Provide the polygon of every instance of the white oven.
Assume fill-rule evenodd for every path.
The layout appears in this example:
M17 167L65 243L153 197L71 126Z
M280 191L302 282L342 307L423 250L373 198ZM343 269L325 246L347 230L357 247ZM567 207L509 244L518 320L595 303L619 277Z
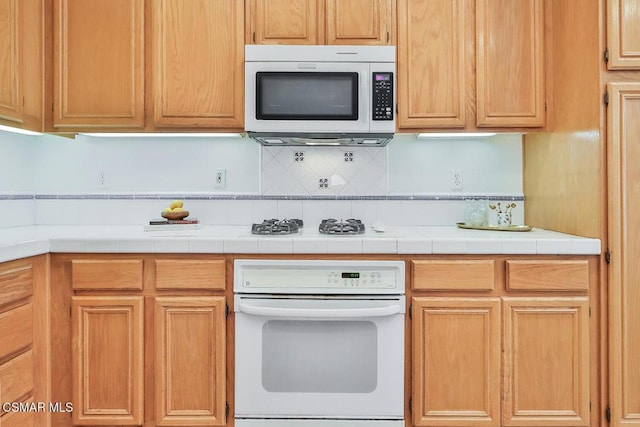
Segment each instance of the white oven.
M404 261L257 260L235 260L234 301L236 339L235 354L235 422L238 427L284 426L289 427L369 426L390 427L404 426Z

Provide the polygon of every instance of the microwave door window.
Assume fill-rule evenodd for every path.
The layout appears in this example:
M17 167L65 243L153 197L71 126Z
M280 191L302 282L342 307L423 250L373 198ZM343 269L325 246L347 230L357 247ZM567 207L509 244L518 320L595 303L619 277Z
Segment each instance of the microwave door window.
M358 121L358 73L354 72L257 72L256 77L256 118L260 120L341 120Z

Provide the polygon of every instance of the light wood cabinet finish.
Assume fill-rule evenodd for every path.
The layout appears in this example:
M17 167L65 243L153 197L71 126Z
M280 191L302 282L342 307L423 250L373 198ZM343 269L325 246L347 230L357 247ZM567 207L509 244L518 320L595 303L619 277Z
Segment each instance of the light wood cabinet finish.
M506 127L539 127L545 124L544 40L544 0L478 0L476 14L477 42L477 123L479 127L493 126Z
M390 45L392 40L393 7L392 0L326 0L326 44L331 45Z
M607 10L607 44L609 56L607 64L608 69L613 70L629 69L640 70L640 0L607 0L606 4Z
M54 15L54 101L53 128L58 131L73 129L110 128L114 127L121 128L141 129L144 125L144 74L145 70L144 29L144 0L55 0Z
M33 338L33 304L29 303L0 314L0 361L9 356L27 348L32 344Z
M322 21L319 25L319 17L324 17L320 8L320 0L252 0L251 6L252 28L251 40L247 40L248 43L263 44L323 44L322 37L318 34L319 28L322 28Z
M71 303L72 309L72 340L73 412L73 420L74 424L113 425L141 425L143 421L144 382L143 335L143 297L74 296Z
M33 352L30 350L8 361L0 366L0 395L3 402L17 402L32 396L34 385L34 379L33 372L34 368L33 357ZM1 407L0 408L0 414L4 413Z
M72 279L72 287L77 290L84 289L118 289L122 290L127 289L141 290L143 286L143 263L142 259L76 259L71 261Z
M13 412L7 414L1 418L0 423L3 427L40 427L35 424L35 417L34 412Z
M398 44L397 48L398 100L399 104L397 122L398 128L460 128L466 125L466 80L465 59L468 52L466 47L467 39L473 36L466 25L467 14L472 12L466 0L436 0L432 1L412 0L398 0Z
M608 270L608 284L610 317L609 324L609 386L612 426L640 426L640 341L638 326L640 322L640 272L638 261L640 257L640 241L637 237L640 233L640 200L638 196L640 188L640 124L640 83L613 83L608 85L610 102L607 113L607 128L609 200L608 212L609 224L609 246L611 254L611 263Z
M154 127L241 128L243 123L244 107L244 9L242 1L212 0L153 0L153 88L154 110L153 117Z
M0 268L0 306L12 303L21 300L33 294L33 268L31 263L18 262L20 263L13 263L3 268Z
M450 260L441 259L437 260L416 260L412 261L412 285L415 290L493 290L495 286L495 261L490 259L488 260Z
M226 281L226 263L225 259L215 260L191 260L159 259L155 261L156 279L155 281L157 289L196 289L225 290Z
M156 297L155 302L155 345L156 425L192 425L221 426L225 425L225 297Z
M452 298L412 298L413 322L413 426L500 426L500 298Z
M503 426L589 426L589 310L587 297L525 298L504 297L504 386Z
M568 260L558 261L546 260L542 261L532 260L506 260L506 286L508 290L567 291L587 291L589 284L589 269L587 260Z
M29 402L50 402L49 386L50 382L49 315L48 271L46 255L0 263L0 403L13 403L26 406ZM39 407L38 411L24 412L24 406L20 406L20 412L11 411L5 414L4 408L0 408L0 426L49 426L50 414Z
M23 118L23 65L22 56L23 52L22 39L22 0L0 0L0 119L6 120L20 124Z
M247 0L247 31L246 42L254 44L353 45L389 45L393 43L393 27L395 15L394 0Z

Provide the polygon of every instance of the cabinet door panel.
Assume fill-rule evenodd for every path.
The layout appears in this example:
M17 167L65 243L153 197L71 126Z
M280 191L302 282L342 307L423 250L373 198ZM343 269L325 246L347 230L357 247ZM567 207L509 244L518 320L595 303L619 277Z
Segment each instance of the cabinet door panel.
M14 353L16 353L29 347L33 341L33 304L29 303L6 312L0 313L0 360Z
M543 0L478 0L476 15L477 41L477 126L512 127L535 127L544 125L545 96L544 77L544 23Z
M468 12L468 3L463 0L435 0L431 1L413 0L398 0L398 61L397 59L399 100L398 128L420 128L465 127L465 111L465 40L469 36L466 24L466 16Z
M504 298L504 387L503 426L589 426L589 332L588 301L587 297L551 298Z
M252 41L257 44L323 44L325 40L321 40L318 33L319 25L318 0L255 0L255 6L253 14L253 20L254 32Z
M21 31L21 0L0 0L0 118L12 122L21 123L23 117L22 70L22 49L20 45L22 41Z
M158 425L194 425L221 426L225 423L225 297L158 297L155 301L155 341L156 417Z
M244 71L244 9L242 1L212 0L154 0L153 70L154 76L154 123L156 127L184 127L241 128L243 115Z
M609 210L609 245L611 253L611 263L609 267L609 308L610 312L609 337L609 355L610 395L612 426L640 426L640 341L638 326L640 322L640 263L640 241L637 237L640 233L640 197L640 143L640 83L615 83L609 85L610 103L608 110L607 140L608 152Z
M418 426L500 426L500 300L496 298L413 298L413 424Z
M614 70L619 69L640 69L640 0L607 0L607 44L609 51L608 69Z
M34 388L34 373L33 352L30 350L8 361L0 366L0 395L2 398L2 403L9 402L15 402L32 396ZM4 414L4 409L0 406L0 415ZM3 425L1 419L0 420L0 425Z
M144 0L56 0L54 15L54 128L58 130L99 127L104 128L141 128L144 124Z
M386 45L391 44L392 0L327 0L326 7L326 41L328 45L342 44L351 45L355 44L378 45Z
M32 264L19 261L15 263L7 264L7 267L0 270L0 306L18 301L33 294L33 268Z
M74 424L125 425L141 425L143 421L143 297L101 297L77 296L72 298L72 359Z

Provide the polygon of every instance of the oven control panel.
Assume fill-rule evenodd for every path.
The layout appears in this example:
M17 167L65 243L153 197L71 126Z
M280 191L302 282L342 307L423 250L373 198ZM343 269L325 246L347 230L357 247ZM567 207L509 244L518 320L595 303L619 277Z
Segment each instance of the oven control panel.
M337 261L333 265L321 260L308 260L287 265L281 261L277 264L264 263L270 260L245 260L258 263L236 265L234 291L239 292L303 293L333 293L404 293L404 261L376 261L371 264L367 261L362 261L355 263ZM383 264L388 262L393 264Z

